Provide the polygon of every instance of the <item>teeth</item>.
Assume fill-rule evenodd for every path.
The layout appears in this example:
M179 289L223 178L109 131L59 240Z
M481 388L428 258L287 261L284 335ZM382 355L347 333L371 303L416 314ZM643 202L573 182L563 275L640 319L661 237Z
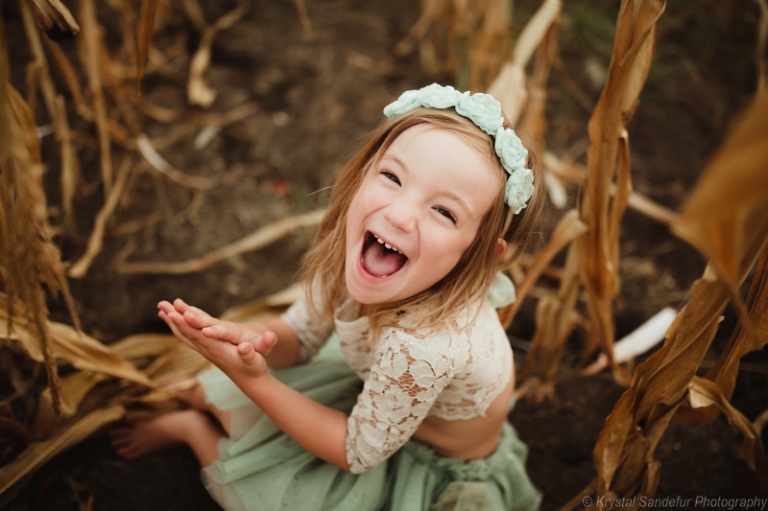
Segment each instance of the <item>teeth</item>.
M373 236L379 244L383 244L386 248L394 251L398 253L401 253L401 251L395 247L385 242L380 238L374 234Z

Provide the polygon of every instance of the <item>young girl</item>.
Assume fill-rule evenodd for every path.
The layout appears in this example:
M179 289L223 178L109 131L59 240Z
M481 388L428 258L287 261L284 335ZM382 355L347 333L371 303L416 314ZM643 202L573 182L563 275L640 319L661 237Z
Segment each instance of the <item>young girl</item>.
M496 271L507 246L523 247L537 211L532 171L527 168L527 151L503 119L499 103L489 95L464 93L434 84L417 91L407 91L383 110L388 118L338 176L316 244L304 261L305 296L280 317L265 324L238 324L218 320L181 301L159 303L159 314L179 339L218 367L198 376L200 384L185 395L193 408L113 430L113 443L121 456L132 458L174 443L188 443L201 463L203 479L212 496L226 509L284 510L536 510L541 499L524 470L526 450L507 421L514 382L512 351L494 308L515 299L511 282Z

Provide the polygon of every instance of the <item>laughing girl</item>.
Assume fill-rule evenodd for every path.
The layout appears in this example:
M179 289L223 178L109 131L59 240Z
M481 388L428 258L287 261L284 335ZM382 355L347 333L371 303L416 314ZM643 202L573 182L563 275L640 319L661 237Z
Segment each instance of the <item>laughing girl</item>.
M527 152L502 116L500 104L488 94L468 94L434 84L416 91L407 91L383 110L387 118L338 176L316 243L304 260L305 294L284 315L265 324L239 324L218 320L180 300L159 303L159 314L179 339L218 367L198 376L199 385L185 395L192 408L113 430L113 443L121 456L132 458L177 442L189 445L201 463L203 479L212 496L227 510L520 510L537 509L541 499L524 470L526 451L507 419L515 379L512 351L494 308L514 300L514 287L499 271L501 258L509 246L519 253L534 222L537 205L533 171L529 169Z

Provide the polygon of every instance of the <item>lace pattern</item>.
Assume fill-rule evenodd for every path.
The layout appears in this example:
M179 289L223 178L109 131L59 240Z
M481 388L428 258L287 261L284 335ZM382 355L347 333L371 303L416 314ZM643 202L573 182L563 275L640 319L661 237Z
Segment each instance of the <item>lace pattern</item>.
M374 350L368 346L368 319L359 315L360 305L349 299L336 312L329 330L322 318L304 316L310 309L299 301L282 317L296 330L305 356L311 357L323 343L316 340L334 327L339 337L340 347L351 367L364 381L364 387L347 421L347 458L353 473L360 473L384 461L402 446L414 433L427 415L449 420L467 419L484 415L489 405L506 387L512 375L512 354L508 340L495 311L485 304L471 323L461 317L444 329L427 329L415 330L390 328L383 330ZM318 328L318 333L311 332L313 326Z

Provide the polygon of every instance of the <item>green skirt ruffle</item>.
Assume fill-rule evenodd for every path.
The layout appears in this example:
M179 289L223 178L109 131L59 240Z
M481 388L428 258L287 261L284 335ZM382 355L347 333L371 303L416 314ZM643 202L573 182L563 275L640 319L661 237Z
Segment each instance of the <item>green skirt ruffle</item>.
M505 423L499 444L495 452L487 458L469 461L438 456L426 445L413 438L385 462L361 474L352 474L312 455L285 435L218 368L199 375L207 400L218 408L232 412L231 438L221 439L219 446L220 460L202 470L203 481L214 499L226 510L364 511L369 510L425 511L538 510L541 498L525 472L526 447L519 439L511 425ZM272 371L277 378L311 398L332 408L349 414L364 384L346 363L334 335L310 364Z

